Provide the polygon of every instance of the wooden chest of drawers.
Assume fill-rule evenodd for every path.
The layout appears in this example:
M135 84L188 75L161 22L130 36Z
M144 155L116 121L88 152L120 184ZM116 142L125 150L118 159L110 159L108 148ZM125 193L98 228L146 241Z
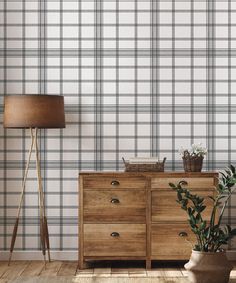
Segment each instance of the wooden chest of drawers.
M169 186L169 182L176 183L184 179L187 183L186 187L202 196L213 195L218 175L217 173L182 173L178 172L154 173L99 172L81 172L79 178L79 268L82 269L86 260L97 260L101 259L112 260L134 259L139 260L146 260L146 268L151 268L151 260L185 260L189 258L191 251L191 247L190 243L195 241L195 237L188 226L186 213L180 208L176 202L176 194ZM206 220L210 215L210 209L207 209L205 214Z

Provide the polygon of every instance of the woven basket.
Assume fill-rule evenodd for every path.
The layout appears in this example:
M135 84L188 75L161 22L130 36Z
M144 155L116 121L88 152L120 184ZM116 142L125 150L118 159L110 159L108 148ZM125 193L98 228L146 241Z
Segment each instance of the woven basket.
M185 153L183 157L183 163L185 172L201 172L202 168L202 167L204 156L190 156L189 153Z
M122 158L123 161L125 166L125 172L164 172L164 167L166 159L165 157L162 162L159 162L151 164L146 164L148 163L142 164L132 164L124 160L126 159Z

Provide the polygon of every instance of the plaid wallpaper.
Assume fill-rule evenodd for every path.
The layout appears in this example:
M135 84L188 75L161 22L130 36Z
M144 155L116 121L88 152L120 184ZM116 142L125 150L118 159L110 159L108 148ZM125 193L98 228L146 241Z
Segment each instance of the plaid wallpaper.
M67 128L62 130L42 130L40 136L43 183L45 190L52 250L77 250L77 178L79 170L123 170L121 157L140 156L154 156L167 157L166 170L182 170L182 162L177 151L179 147L201 142L208 147L209 152L204 163L204 170L220 169L236 161L236 0L131 0L1 0L0 5L0 68L1 118L3 107L3 95L20 94L59 94L65 97ZM0 126L0 249L8 249L19 197L20 189L29 142L29 133L25 130L4 129ZM37 214L38 216L35 166L32 162L22 214L22 218L16 245L17 249L36 250L40 247ZM225 221L236 224L236 195L230 204Z

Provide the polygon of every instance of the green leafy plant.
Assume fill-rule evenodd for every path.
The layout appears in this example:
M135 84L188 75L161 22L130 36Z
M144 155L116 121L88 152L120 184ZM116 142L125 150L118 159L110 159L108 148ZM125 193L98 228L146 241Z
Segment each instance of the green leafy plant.
M197 241L193 249L197 251L210 252L216 252L221 250L223 245L227 244L236 234L236 229L232 229L229 224L222 227L222 220L225 209L230 198L232 194L235 189L236 179L236 174L234 166L230 165L224 172L220 172L220 175L218 185L216 187L216 192L214 196L207 196L212 202L212 208L210 220L203 219L203 213L206 208L205 202L205 198L199 196L195 194L191 193L191 191L181 186L188 184L184 181L180 181L177 185L170 183L169 184L172 189L176 191L177 195L177 203L179 203L182 209L185 210L188 216L188 221L190 225L192 232L196 235Z

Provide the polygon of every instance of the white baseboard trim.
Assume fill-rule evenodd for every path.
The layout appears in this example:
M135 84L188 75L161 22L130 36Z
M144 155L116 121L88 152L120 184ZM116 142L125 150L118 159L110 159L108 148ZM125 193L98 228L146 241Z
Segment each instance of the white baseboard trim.
M43 260L43 256L41 251L14 251L12 256L12 260ZM50 252L51 256L51 259L54 260L59 260L74 261L78 260L78 252L76 251L52 251ZM0 251L0 260L8 260L9 256L9 251Z
M41 260L43 259L42 252L38 251L15 251L12 256L12 260ZM59 260L74 261L78 260L78 252L76 251L51 251L51 256L52 260ZM8 260L9 255L9 251L0 251L0 260ZM236 260L236 251L227 251L227 256L229 260Z

